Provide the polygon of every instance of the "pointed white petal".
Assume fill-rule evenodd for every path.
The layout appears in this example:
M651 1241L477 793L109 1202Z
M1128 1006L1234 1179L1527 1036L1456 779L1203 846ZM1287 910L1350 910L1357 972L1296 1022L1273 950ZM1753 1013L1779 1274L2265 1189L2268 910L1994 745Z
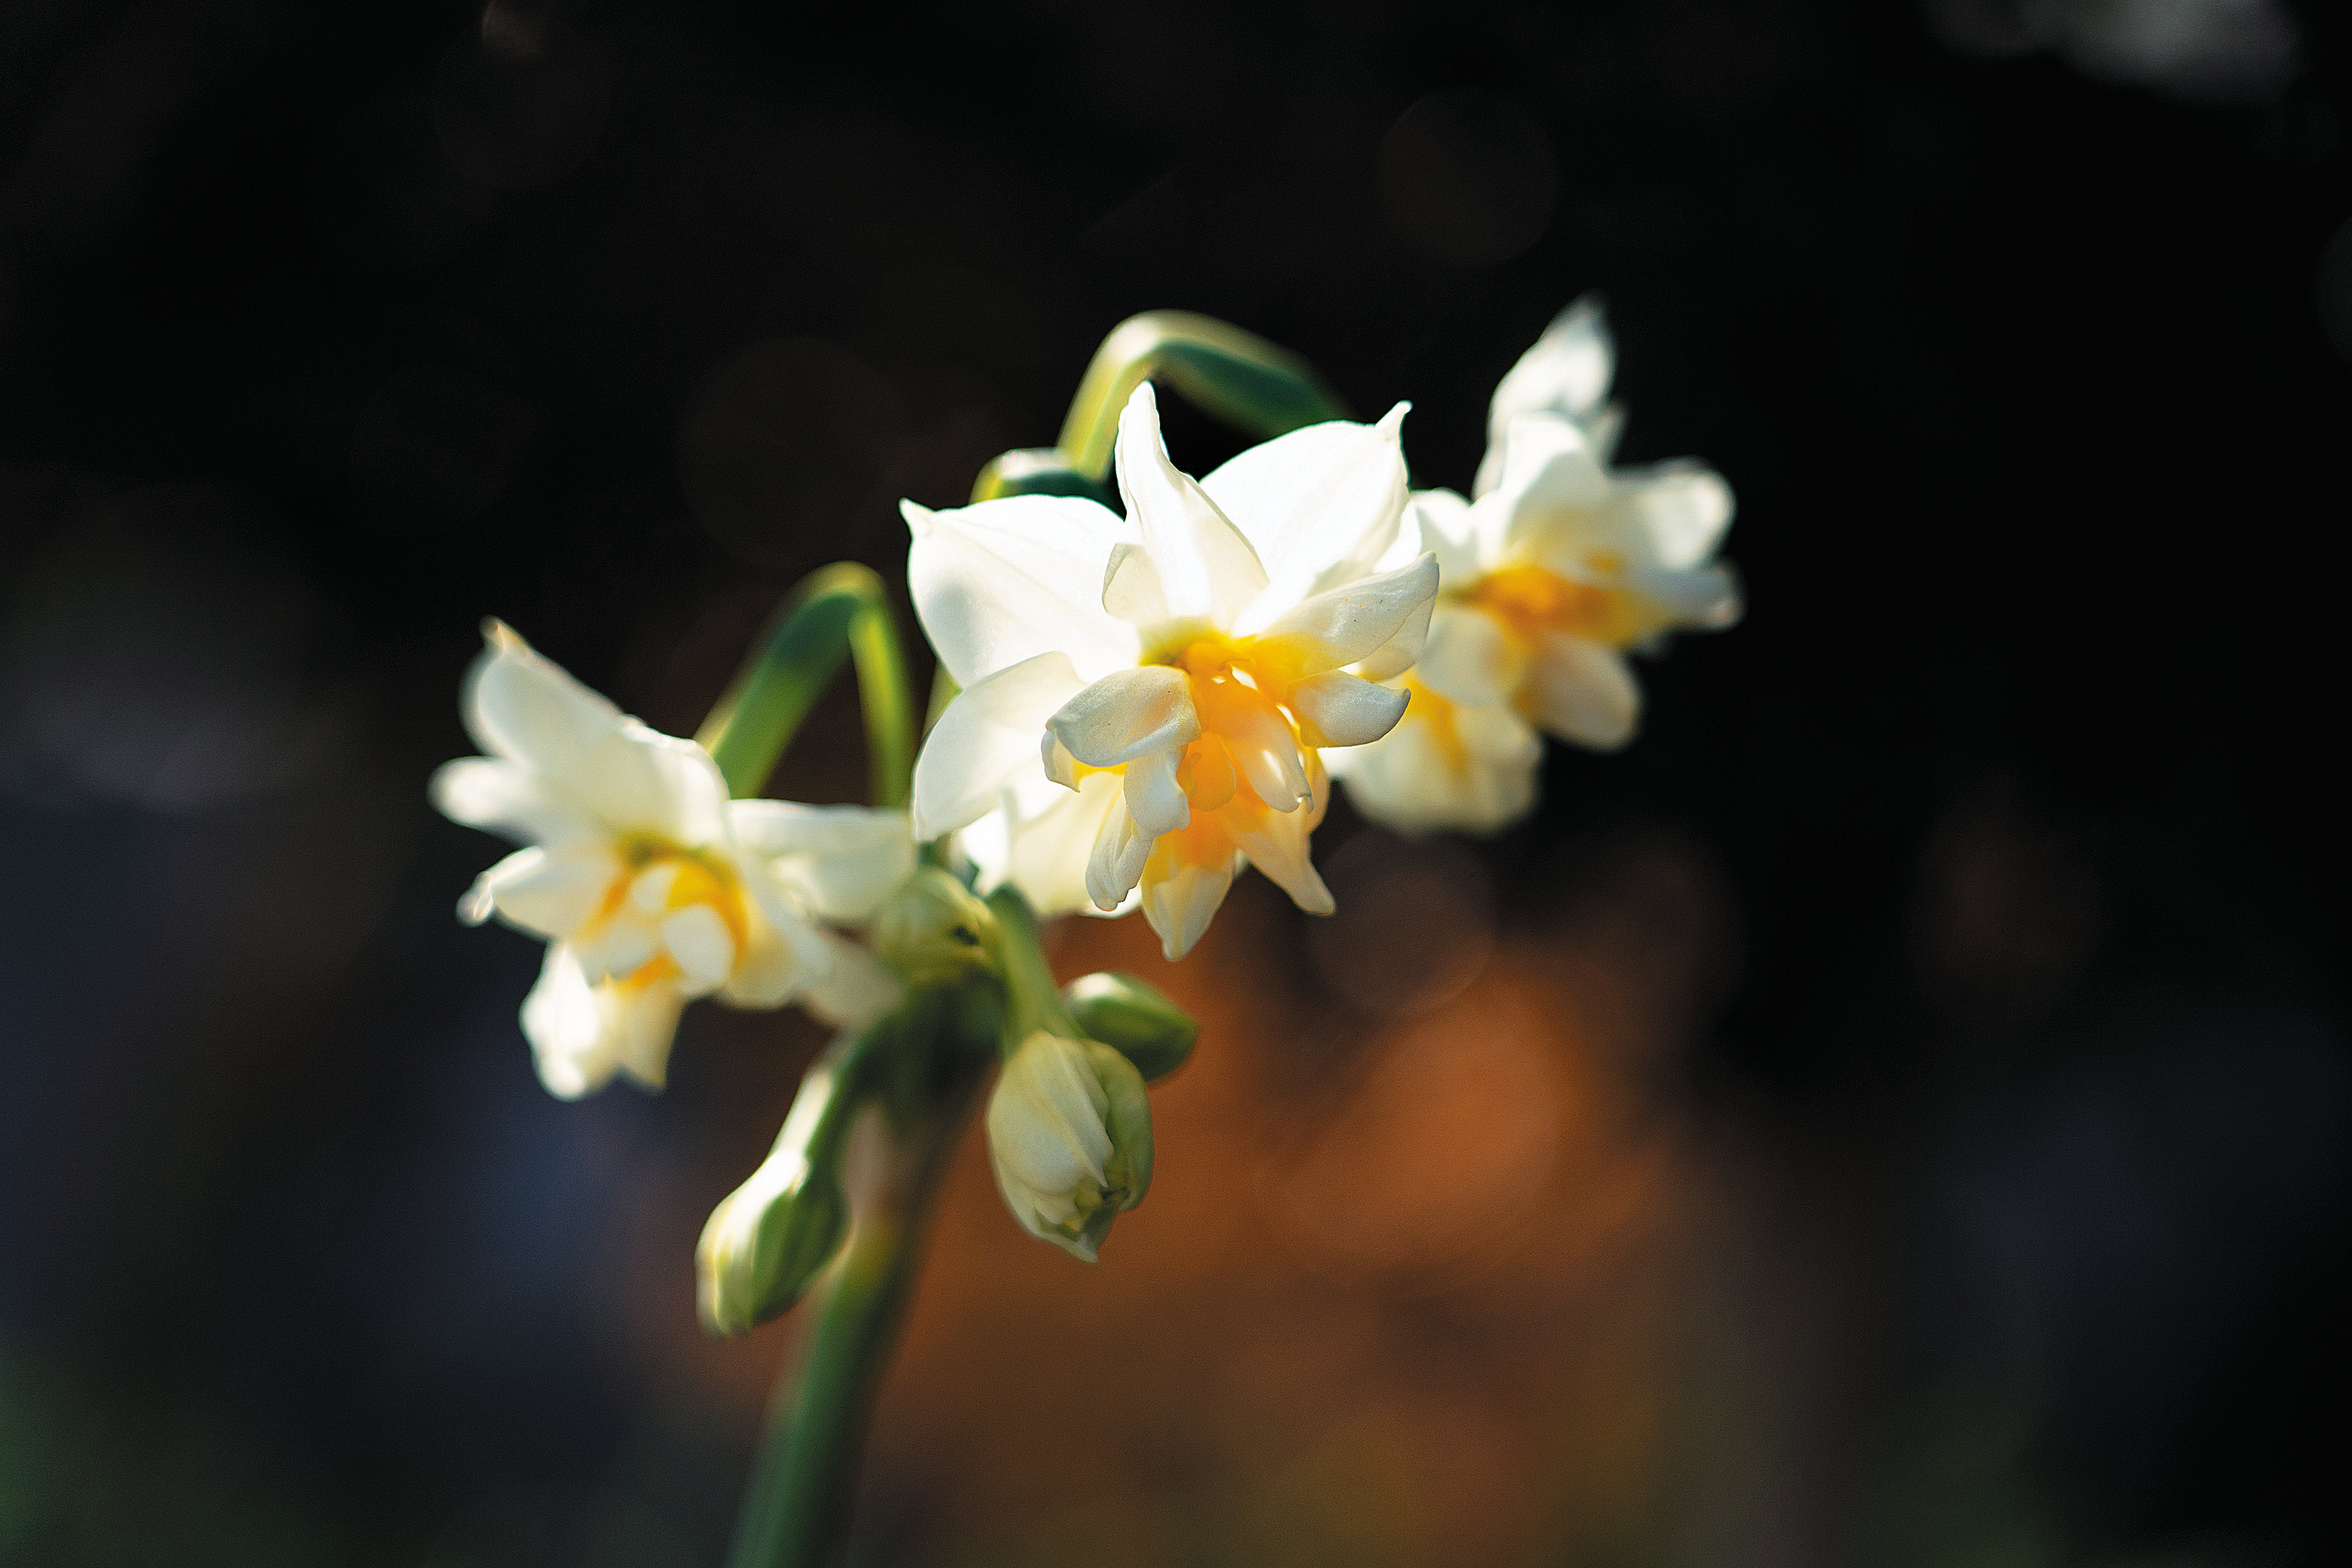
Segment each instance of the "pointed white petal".
M1150 552L1139 544L1122 544L1114 548L1106 570L1102 591L1102 606L1105 612L1137 628L1154 627L1171 619L1166 595Z
M655 1089L660 1088L683 999L675 986L665 981L640 987L593 986L569 947L551 944L540 979L521 1008L521 1021L544 1086L559 1098L574 1099L603 1087L618 1071Z
M1289 725L1273 711L1255 704L1238 705L1221 716L1219 737L1229 758L1260 800L1277 811L1291 811L1312 798L1306 767Z
M1191 700L1189 678L1181 671L1161 664L1121 670L1096 681L1068 699L1047 721L1047 730L1080 762L1097 768L1117 767L1146 755L1187 744L1201 735L1201 722Z
M955 680L969 689L988 675L1048 652L1060 652L1087 678L1135 661L1134 630L1104 611L1101 601L1107 564L1114 546L1139 538L1134 527L1107 508L1082 498L1028 496L983 502L965 508L932 513L908 504L902 507L914 532L908 567L909 592L925 632Z
M1639 691L1623 655L1613 649L1580 638L1554 634L1544 641L1531 664L1528 693L1532 704L1532 716L1541 727L1559 737L1595 749L1616 749L1632 739L1639 714Z
M465 825L497 832L519 842L560 845L598 836L601 831L588 815L550 791L529 767L502 758L470 758L449 762L437 770L430 785L431 800L447 818Z
M1284 890L1299 908L1309 914L1329 915L1335 907L1331 895L1312 863L1309 852L1310 825L1303 813L1258 817L1244 812L1232 812L1224 819L1237 847L1250 862Z
M565 938L584 925L598 913L614 883L627 873L618 856L601 841L590 841L556 852L533 848L518 852L481 875L462 911L474 925L493 910L510 924L551 940Z
M1298 683L1290 691L1291 706L1309 727L1307 744L1348 748L1367 744L1390 732L1407 709L1407 694L1403 689L1378 685L1342 671L1331 671Z
M1456 492L1442 489L1412 493L1405 527L1401 528L1398 541L1379 563L1383 571L1405 565L1424 551L1434 555L1439 562L1441 588L1461 587L1475 577L1482 568L1471 503Z
M1176 469L1164 448L1151 383L1139 384L1121 414L1116 451L1118 478L1128 516L1151 556L1168 612L1174 619L1203 619L1226 627L1267 585L1266 572L1247 538L1221 512L1197 484Z
M1524 675L1527 659L1521 646L1493 617L1473 607L1450 607L1433 620L1431 635L1413 674L1419 682L1459 705L1486 706L1507 701Z
M1328 585L1368 573L1396 537L1409 490L1400 431L1408 405L1401 403L1375 425L1336 421L1306 427L1247 449L1203 479L1202 489L1250 540L1270 580L1260 610L1268 619ZM1253 630L1246 618L1234 629L1244 632Z
M601 1007L580 965L566 946L555 943L549 947L540 977L521 1007L521 1023L546 1089L560 1099L576 1099L603 1086L613 1074L614 1051Z
M1410 636L1416 622L1425 630L1427 612L1438 589L1438 568L1433 556L1424 555L1409 566L1317 594L1272 622L1259 637L1281 656L1295 660L1300 674L1310 674L1349 664L1375 653L1402 632Z
M1150 925L1162 938L1164 957L1172 962L1187 955L1205 932L1230 889L1234 871L1230 861L1213 866L1181 863L1144 888L1141 906Z
M1617 475L1621 507L1629 512L1645 537L1645 555L1658 565L1669 568L1692 568L1706 562L1717 549L1735 514L1733 497L1722 476L1702 465L1684 460Z
M1497 444L1516 416L1532 412L1557 414L1582 423L1599 411L1613 375L1613 346L1598 298L1589 295L1580 298L1556 317L1538 340L1498 383L1490 408L1489 444Z
M622 716L616 707L537 652L503 622L493 620L484 624L486 648L467 672L461 698L461 712L468 730L487 751L559 779L571 777L590 748L619 725Z
M611 833L639 831L657 834L687 848L703 848L725 842L727 835L727 785L709 754L694 741L661 735L634 719L626 719L587 749L569 776L548 775L548 783L596 818Z
M737 841L747 854L769 858L777 874L822 918L846 923L865 921L916 870L917 852L907 811L844 805L817 807L774 800L738 800L728 808Z
M1720 564L1685 570L1662 569L1637 570L1626 575L1629 589L1652 602L1676 626L1693 629L1720 630L1737 623L1743 609L1737 581L1729 569Z
M1048 717L1083 686L1066 654L1049 651L999 672L958 694L928 737L914 768L913 831L918 839L927 840L970 823L994 806L1008 779L1037 765L1039 741Z
M1139 833L1150 839L1181 830L1190 823L1191 804L1177 780L1176 770L1182 748L1171 747L1135 759L1124 768L1123 801Z

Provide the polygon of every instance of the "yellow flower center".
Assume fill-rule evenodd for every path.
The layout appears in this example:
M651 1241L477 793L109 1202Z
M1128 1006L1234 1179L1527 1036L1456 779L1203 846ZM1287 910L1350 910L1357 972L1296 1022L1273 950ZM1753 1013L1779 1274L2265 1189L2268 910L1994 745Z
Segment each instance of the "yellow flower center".
M1177 767L1177 779L1193 810L1189 826L1162 837L1154 850L1152 877L1181 864L1213 866L1229 862L1237 849L1221 814L1231 810L1255 821L1276 810L1252 786L1234 757L1238 749L1288 746L1305 768L1312 749L1303 742L1297 719L1284 699L1300 674L1255 639L1231 637L1216 632L1194 632L1174 639L1143 661L1183 670L1202 734L1184 747Z
M1427 738L1451 772L1459 775L1467 772L1469 758L1467 747L1461 736L1457 707L1454 701L1423 684L1409 673L1404 683L1410 700L1400 725L1420 725Z
M708 904L720 916L740 955L750 931L747 895L732 867L703 852L683 848L657 835L640 833L625 836L616 846L626 871L610 883L588 929L600 932L630 902L636 890L660 888L646 873L667 872L667 883L656 908L640 907L638 914L657 922L665 915L698 904ZM641 988L680 973L677 962L665 950L632 972L609 982L625 988Z
M1639 597L1626 591L1567 578L1542 566L1525 562L1498 568L1452 596L1461 602L1487 613L1523 646L1535 647L1547 634L1563 633L1622 648L1657 630L1656 619ZM1613 575L1623 569L1622 559L1609 551L1593 551L1586 562L1596 574Z

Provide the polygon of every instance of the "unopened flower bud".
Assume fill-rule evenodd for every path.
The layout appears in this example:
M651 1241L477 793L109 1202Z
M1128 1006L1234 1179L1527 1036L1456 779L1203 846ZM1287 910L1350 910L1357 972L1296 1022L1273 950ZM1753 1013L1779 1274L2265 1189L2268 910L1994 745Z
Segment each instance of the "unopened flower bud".
M873 946L887 964L914 986L950 984L992 965L995 919L986 905L950 873L933 865L919 868L877 912L873 927Z
M1156 988L1130 974L1097 973L1077 978L1061 991L1062 998L1084 1033L1125 1055L1147 1082L1154 1082L1181 1067L1191 1054L1199 1034L1199 1024Z
M1003 1061L984 1120L999 1188L1024 1228L1091 1263L1118 1213L1139 1205L1149 1187L1152 1154L1149 1104L1141 1073L1119 1052L1095 1041L1067 1038L1041 1029L1030 1034Z
M835 1084L828 1078L803 1088L770 1155L751 1178L717 1206L705 1227L697 1251L698 1312L706 1329L714 1334L743 1334L794 1305L838 1250L848 1230L848 1204L833 1163L832 1140L819 1135Z

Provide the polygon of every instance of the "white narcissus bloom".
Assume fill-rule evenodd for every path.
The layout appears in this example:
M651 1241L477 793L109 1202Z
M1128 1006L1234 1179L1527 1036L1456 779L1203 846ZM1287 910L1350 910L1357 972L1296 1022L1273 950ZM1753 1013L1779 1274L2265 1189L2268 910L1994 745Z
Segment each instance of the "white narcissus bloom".
M658 1089L683 1003L708 994L743 1008L774 1008L796 997L833 1021L863 1021L896 1003L898 984L863 950L821 928L817 919L862 920L914 870L915 852L904 813L730 800L719 768L700 745L656 733L579 683L499 622L485 625L486 649L468 673L461 705L467 730L489 755L450 762L432 780L434 802L450 818L526 845L481 874L458 908L469 925L496 916L550 943L542 975L522 1007L522 1024L548 1090L567 1099L601 1088L617 1071Z
M1609 466L1617 411L1604 404L1612 355L1596 305L1584 300L1566 311L1496 389L1494 435L1474 503L1449 490L1416 492L1398 552L1427 549L1440 563L1442 588L1421 661L1401 683L1412 695L1401 725L1381 742L1329 758L1366 815L1402 829L1496 830L1533 808L1542 731L1591 748L1614 749L1633 737L1641 697L1625 653L1655 649L1671 631L1726 628L1741 612L1737 581L1713 557L1734 512L1730 490L1712 469L1687 460L1628 471Z
M1024 1228L1091 1263L1116 1215L1140 1203L1150 1182L1152 1150L1148 1097L1140 1072L1118 1051L1097 1042L1061 1036L1042 1029L1032 1032L1004 1061L984 1116L993 1168L1002 1195Z
M965 840L968 852L1050 915L1085 905L1116 912L1134 894L1172 959L1198 941L1244 862L1256 865L1309 912L1328 913L1331 898L1308 859L1307 840L1328 799L1318 747L1360 747L1394 727L1407 695L1379 682L1403 672L1420 653L1439 571L1428 556L1374 570L1395 541L1408 492L1398 437L1403 405L1375 426L1333 421L1251 448L1197 484L1169 461L1149 382L1122 411L1115 461L1126 517L1087 499L1027 495L934 514L908 503L910 591L927 633L961 690L929 737L915 770L914 830L925 839L964 827L1000 809L1004 818Z

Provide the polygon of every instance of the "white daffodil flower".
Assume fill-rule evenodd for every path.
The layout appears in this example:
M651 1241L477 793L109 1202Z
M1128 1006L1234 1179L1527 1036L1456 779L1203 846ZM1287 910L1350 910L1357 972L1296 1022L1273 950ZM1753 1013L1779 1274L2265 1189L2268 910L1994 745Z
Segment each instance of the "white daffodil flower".
M1495 434L1475 504L1448 490L1416 492L1396 555L1425 549L1439 561L1442 588L1421 661L1401 683L1412 697L1397 729L1378 743L1328 759L1365 814L1402 829L1496 830L1528 812L1535 802L1541 731L1599 750L1629 742L1638 723L1641 695L1625 653L1657 649L1671 631L1727 628L1741 612L1737 580L1714 555L1734 513L1730 489L1710 468L1687 461L1622 471L1608 464L1619 419L1604 401L1611 373L1611 345L1596 306L1583 300L1564 313L1497 388L1493 413Z
M459 904L460 918L477 925L494 915L550 943L541 975L520 1013L544 1084L558 1096L571 1099L602 1087L616 1071L659 1089L682 1005L708 994L741 1008L774 1008L795 997L834 1022L863 1021L896 1002L898 985L868 955L817 925L817 919L862 920L914 869L914 848L904 813L730 800L716 764L698 744L656 733L580 684L500 622L485 625L486 649L468 673L460 706L469 732L488 755L447 763L431 783L434 802L455 821L499 833L526 845L483 873Z
M1004 811L994 828L966 835L966 851L1050 914L1081 906L1115 913L1135 895L1171 960L1195 945L1244 862L1255 864L1307 910L1328 914L1332 902L1307 852L1329 788L1317 748L1360 746L1391 731L1408 702L1404 691L1384 685L1419 656L1439 575L1427 555L1375 569L1396 539L1408 491L1399 438L1403 405L1375 426L1333 421L1251 448L1196 484L1170 462L1149 382L1122 411L1115 458L1126 517L1086 499L1028 495L934 514L909 503L911 595L927 633L961 690L931 733L915 768L914 831L928 839Z
M1127 1059L1108 1046L1038 1030L1028 1036L1003 1061L984 1116L989 1145L1000 1192L1024 1228L1091 1263L1116 1215L1140 1203L1150 1184L1152 1150L1148 1099L1142 1077Z

